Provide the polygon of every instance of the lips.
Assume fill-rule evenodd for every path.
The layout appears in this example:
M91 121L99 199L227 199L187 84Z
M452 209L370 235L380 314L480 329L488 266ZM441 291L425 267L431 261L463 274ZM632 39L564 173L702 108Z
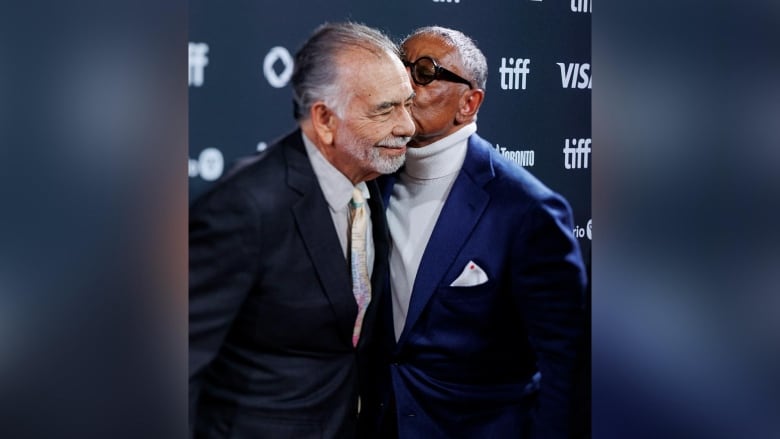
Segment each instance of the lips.
M400 149L405 148L407 144L410 140L410 137L396 137L392 138L389 138L382 141L377 144L377 146L385 148L394 149Z

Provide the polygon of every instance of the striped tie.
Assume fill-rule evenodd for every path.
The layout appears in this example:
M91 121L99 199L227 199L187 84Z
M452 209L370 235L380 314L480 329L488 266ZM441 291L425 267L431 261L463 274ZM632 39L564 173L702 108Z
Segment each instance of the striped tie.
M350 204L350 212L352 216L350 242L351 240L350 256L353 294L358 306L358 312L354 327L352 340L353 346L357 346L361 330L363 318L371 298L370 286L367 267L366 244L367 217L362 192L358 189L354 187L352 200Z

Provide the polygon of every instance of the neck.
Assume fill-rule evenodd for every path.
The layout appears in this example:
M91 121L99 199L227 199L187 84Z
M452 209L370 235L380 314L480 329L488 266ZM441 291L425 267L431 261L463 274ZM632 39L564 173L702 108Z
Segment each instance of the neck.
M301 130L320 152L325 159L348 179L353 185L376 178L381 174L374 172L366 172L359 169L350 169L353 163L350 158L343 159L339 155L334 144L329 144L319 137L317 132L313 127L310 121L307 120L300 123Z

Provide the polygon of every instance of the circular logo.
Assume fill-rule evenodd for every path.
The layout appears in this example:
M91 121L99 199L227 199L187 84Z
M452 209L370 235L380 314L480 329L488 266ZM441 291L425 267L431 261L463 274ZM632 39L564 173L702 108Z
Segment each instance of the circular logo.
M290 54L286 48L279 46L277 46L272 48L266 56L263 63L263 73L270 85L276 88L282 88L287 84L292 75L294 62ZM277 61L281 61L283 68L281 72L277 74L274 65Z
M188 173L189 177L193 178L198 176L199 170L199 164L197 160L189 158L188 163Z
M211 181L215 180L221 176L224 166L224 159L222 153L217 148L207 148L200 153L198 161L199 167L199 174L204 180Z
M592 219L589 219L589 220L586 226L586 234L588 239L591 240L592 240Z

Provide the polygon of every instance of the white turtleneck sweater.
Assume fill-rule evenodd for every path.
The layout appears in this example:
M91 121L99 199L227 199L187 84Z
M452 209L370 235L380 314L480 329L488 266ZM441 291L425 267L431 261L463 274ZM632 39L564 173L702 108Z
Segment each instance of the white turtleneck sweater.
M465 159L468 139L477 129L475 123L470 123L449 136L423 147L407 147L405 166L394 186L387 209L387 220L393 244L390 259L391 281L394 326L396 341L400 336L406 320L413 286L421 259L439 215Z

